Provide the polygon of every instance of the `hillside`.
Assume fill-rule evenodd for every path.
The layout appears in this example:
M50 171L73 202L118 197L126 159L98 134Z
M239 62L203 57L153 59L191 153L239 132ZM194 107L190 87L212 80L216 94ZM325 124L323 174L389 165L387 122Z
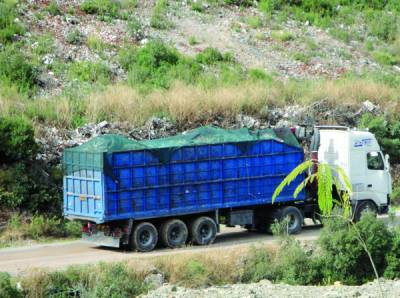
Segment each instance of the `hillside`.
M251 129L300 125L310 129L319 123L368 128L376 135L384 152L390 155L394 191L392 197L393 206L400 203L400 2L396 0L191 0L0 0L0 248L77 237L82 233L80 224L62 218L62 187L63 169L60 163L63 149L81 144L99 134L116 133L138 140L168 136L204 125L232 128L246 127ZM265 281L258 284L227 286L233 283L257 283L262 280L300 285L328 285L333 295L342 295L347 288L336 289L332 284L337 280L349 285L365 283L375 278L368 257L354 232L347 223L326 230L325 245L309 250L300 243L282 240L278 251L253 250L243 258L236 255L221 265L219 255L214 258L164 260L145 272L135 271L138 267L120 263L95 267L71 268L62 273L45 273L14 279L0 272L0 297L6 287L14 298L24 294L41 297L52 291L57 294L108 297L110 288L119 288L121 297L138 295L148 292L147 276L165 274L165 280L171 283L148 295L155 297L198 295L224 296L238 290L245 295L263 295L269 290L280 291L288 286L272 285ZM368 217L360 226L378 262L378 274L387 278L385 292L397 287L399 275L399 230ZM369 284L351 290L351 295L366 294L372 288L377 292L377 285ZM202 287L221 285L225 288L187 289L179 286ZM327 289L315 288L317 295Z

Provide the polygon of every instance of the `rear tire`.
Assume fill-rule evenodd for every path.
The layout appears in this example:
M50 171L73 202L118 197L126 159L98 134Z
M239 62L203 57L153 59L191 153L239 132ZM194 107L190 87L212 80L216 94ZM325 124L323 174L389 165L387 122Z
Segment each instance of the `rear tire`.
M356 208L354 215L354 221L357 222L360 220L363 214L363 213L368 212L374 213L376 216L377 212L377 208L375 204L373 202L369 201L361 201Z
M133 229L131 236L130 242L130 246L132 250L136 250L142 252L148 252L154 249L157 244L158 238L158 234L157 230L153 224L149 222L143 222L136 225Z
M178 219L172 219L162 224L161 231L161 237L162 243L166 246L170 248L175 248L182 247L186 243L188 236L188 230L185 223L182 221Z
M289 220L287 230L289 235L290 234L299 234L302 229L302 227L304 219L302 212L296 207L292 206L290 206L283 208L283 209L280 216L280 221L284 220L286 217Z
M215 221L213 220L209 217L204 216L196 219L195 219L191 225L191 235L192 241L194 244L201 245L207 245L211 244L215 240L217 231L217 227Z

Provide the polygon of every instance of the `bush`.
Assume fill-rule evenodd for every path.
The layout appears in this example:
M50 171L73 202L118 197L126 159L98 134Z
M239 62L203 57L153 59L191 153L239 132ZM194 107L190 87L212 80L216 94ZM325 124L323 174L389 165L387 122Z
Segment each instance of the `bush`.
M154 28L162 30L168 29L172 27L173 27L172 21L171 23L166 16L166 12L168 4L167 0L158 0L154 8L153 14L150 21L150 25Z
M96 14L100 16L106 16L110 17L115 18L119 16L120 3L119 1L99 0L86 0L80 5L81 10L89 14Z
M252 247L248 255L244 260L243 271L240 278L242 282L257 282L264 279L272 280L274 278L273 271L271 264L273 260L271 254L265 249L258 248Z
M67 43L75 45L79 45L83 44L85 40L85 36L77 29L70 30L67 34L65 39Z
M225 60L224 57L221 52L217 49L215 48L209 47L205 49L200 53L198 55L197 53L196 60L197 61L200 63L208 65L217 64L215 63L221 62Z
M60 237L64 236L62 228L61 220L56 218L47 218L42 215L38 215L33 217L27 229L27 236L32 239L38 239L44 237Z
M0 120L0 164L9 164L15 161L23 159L31 159L36 155L38 151L38 147L35 141L34 136L34 132L33 127L22 118L12 118L2 117Z
M16 1L10 0L0 1L0 44L3 43L3 44L14 41L16 35L22 35L25 31L23 25L18 21L16 9ZM2 67L0 64L0 70Z
M398 63L399 61L394 56L389 53L380 51L374 51L372 55L373 57L379 64L384 65L394 65Z
M385 119L385 116L375 116L371 114L364 114L361 118L359 122L360 127L368 128L376 137L384 152L390 155L391 161L394 163L400 163L400 141L398 137L400 134L400 121L393 119Z
M66 223L65 221L64 231L65 229L66 236L71 237L80 237L82 234L82 225L80 222L76 221L67 221Z
M399 279L400 277L400 230L398 227L393 233L393 240L392 247L388 254L387 253L386 258L387 266L384 273L384 277L388 279Z
M61 15L61 11L58 5L57 1L53 0L47 5L46 9L50 14L54 16L59 15Z
M37 74L37 71L26 55L15 45L9 45L2 49L0 47L0 81L6 82L6 85L14 85L18 87L19 91L25 92L34 87Z
M69 79L73 80L77 80L81 82L93 83L98 82L102 84L106 84L110 82L111 77L111 73L109 68L104 64L100 62L81 61L77 61L72 63L69 67L68 72Z
M129 35L136 40L141 40L144 36L144 32L142 24L141 25L140 20L134 17L130 19L127 25L127 30Z
M327 221L320 237L319 242L322 252L322 256L324 260L323 271L325 280L334 281L338 280L347 284L360 284L375 278L374 272L368 256L359 240L359 233L370 253L377 269L379 275L381 276L385 270L386 264L386 254L391 250L391 234L383 221L377 220L373 214L364 214L359 222L355 223L355 229L348 221L341 219L332 219Z
M0 272L0 297L5 298L14 298L23 297L22 293L17 290L15 286L12 285L10 276L9 274L4 272Z

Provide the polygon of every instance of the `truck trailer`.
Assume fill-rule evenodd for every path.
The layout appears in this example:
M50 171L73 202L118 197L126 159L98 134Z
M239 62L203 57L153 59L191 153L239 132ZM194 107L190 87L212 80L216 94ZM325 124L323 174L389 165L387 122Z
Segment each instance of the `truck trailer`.
M230 226L241 226L249 230L267 231L274 221L288 218L288 232L293 234L301 231L305 218L316 218L319 213L315 183L309 185L294 198L293 193L298 184L304 180L306 173L299 175L272 203L272 196L276 188L291 171L305 160L306 147L316 161L342 167L352 183L351 201L355 218L359 219L363 211L369 210L379 214L387 212L390 203L391 185L388 156L384 156L373 134L366 131L337 126L316 126L309 142L301 129L288 128L252 130L245 129L227 130L208 126L198 128L176 136L138 142L119 135L101 135L77 147L66 149L63 154L64 176L64 216L69 219L82 221L82 239L101 245L112 247L126 247L130 249L145 252L152 250L159 244L173 249L187 244L206 245L213 243L221 223Z

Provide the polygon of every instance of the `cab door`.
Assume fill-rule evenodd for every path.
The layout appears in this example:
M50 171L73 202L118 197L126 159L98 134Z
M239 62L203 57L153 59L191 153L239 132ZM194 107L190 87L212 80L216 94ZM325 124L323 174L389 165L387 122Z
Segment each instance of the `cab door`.
M367 164L366 179L366 190L377 205L386 205L388 201L387 196L390 192L391 182L389 170L385 164L383 156L380 151L370 151L366 153Z

